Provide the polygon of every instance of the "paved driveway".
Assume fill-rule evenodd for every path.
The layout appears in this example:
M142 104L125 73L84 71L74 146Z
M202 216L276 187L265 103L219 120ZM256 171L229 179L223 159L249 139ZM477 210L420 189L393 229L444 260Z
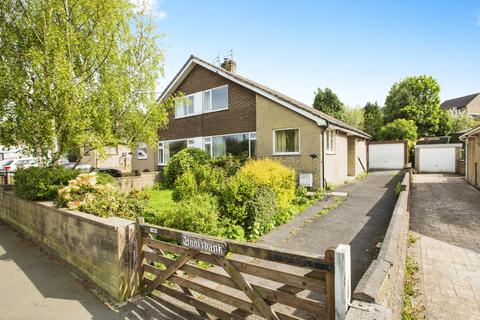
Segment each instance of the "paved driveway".
M347 185L339 187L336 191L343 191L348 193L348 197L340 206L310 223L305 223L325 206L331 203L333 199L329 199L327 203L323 201L308 209L290 222L274 230L261 238L258 242L276 247L318 254L322 254L330 247L335 247L339 244L350 244L352 259L352 289L354 289L361 277L378 253L377 246L385 234L397 199L394 193L395 186L403 178L396 171L372 172L363 181L354 181Z
M424 304L427 319L446 319L451 320L462 319L480 319L480 192L467 184L462 177L437 174L419 174L414 176L410 222L410 229L419 239L412 250L415 260L421 267L419 287L424 294L422 304Z

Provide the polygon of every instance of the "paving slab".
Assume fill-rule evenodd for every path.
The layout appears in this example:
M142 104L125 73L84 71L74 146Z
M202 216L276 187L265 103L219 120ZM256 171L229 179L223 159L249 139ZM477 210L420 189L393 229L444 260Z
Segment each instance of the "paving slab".
M382 241L389 223L397 198L394 193L395 186L402 180L403 175L397 171L371 172L364 180L355 180L346 185L338 187L335 191L348 193L345 199L337 208L322 216L309 222L310 218L315 216L321 209L333 202L333 198L319 202L296 217L290 222L275 229L261 238L258 243L267 244L282 249L297 250L322 255L330 247L335 247L339 244L350 244L352 259L352 290L357 285L359 280L378 253L378 244Z
M410 229L414 236L418 238L414 250L410 251L420 268L420 273L419 289L423 296L421 300L424 308L424 312L427 319L438 319L459 320L480 319L480 247L477 241L480 234L480 192L464 182L463 177L439 174L416 174L413 179L410 225Z

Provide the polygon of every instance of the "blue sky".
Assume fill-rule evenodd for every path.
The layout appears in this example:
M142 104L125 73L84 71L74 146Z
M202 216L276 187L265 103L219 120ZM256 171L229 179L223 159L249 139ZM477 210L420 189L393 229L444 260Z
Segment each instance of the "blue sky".
M434 76L440 82L442 100L480 91L480 0L450 1L325 1L259 0L227 1L147 0L153 7L157 32L166 34L161 42L166 51L166 77L162 81L159 89L164 88L192 53L212 63L219 52L220 56L232 49L238 67L238 73L282 92L308 104L312 103L316 88L330 87L349 106L362 106L368 101L378 101L382 106L391 85L405 76L425 74Z

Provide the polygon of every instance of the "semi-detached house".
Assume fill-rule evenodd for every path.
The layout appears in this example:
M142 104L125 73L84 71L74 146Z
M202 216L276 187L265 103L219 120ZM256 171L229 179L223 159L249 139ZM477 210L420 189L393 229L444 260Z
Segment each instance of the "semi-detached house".
M192 55L164 91L159 99L164 99L174 94L181 93L185 96L177 101L175 109L170 112L168 128L159 131L159 141L156 150L149 150L146 145L141 145L133 158L133 169L140 172L161 170L173 155L184 148L195 147L203 149L213 157L229 154L238 155L247 155L252 158L273 158L294 169L297 173L302 184L311 185L313 189L323 187L328 183L341 184L350 176L356 176L365 170L368 134L289 97L237 74L235 61L225 59L220 68Z

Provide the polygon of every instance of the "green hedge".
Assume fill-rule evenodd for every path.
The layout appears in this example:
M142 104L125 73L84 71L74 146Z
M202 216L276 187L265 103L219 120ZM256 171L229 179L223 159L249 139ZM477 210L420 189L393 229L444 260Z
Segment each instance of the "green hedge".
M68 181L74 179L79 175L80 171L77 170L67 169L63 167L31 167L27 169L19 169L15 175L15 187L14 185L15 194L19 197L28 200L42 201L53 200L57 197L58 190L69 184Z
M184 173L188 171L193 171L197 166L202 165L207 163L210 157L204 150L197 148L186 148L188 149L181 150L170 159L167 166L165 168L163 174L164 179L163 183L168 187L173 187L176 180Z

